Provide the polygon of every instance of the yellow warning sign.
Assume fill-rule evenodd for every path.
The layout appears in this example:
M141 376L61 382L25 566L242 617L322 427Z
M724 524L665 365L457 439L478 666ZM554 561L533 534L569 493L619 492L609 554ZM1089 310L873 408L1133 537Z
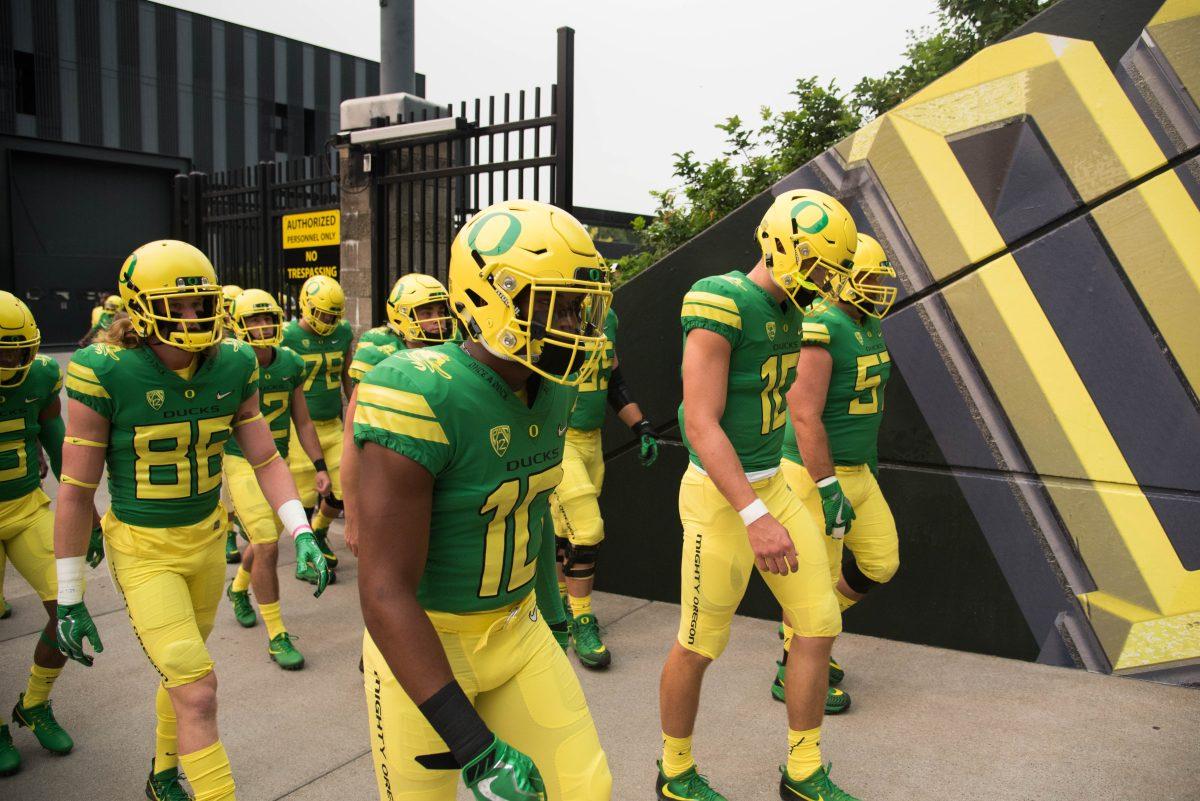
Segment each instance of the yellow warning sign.
M340 245L340 211L335 209L286 215L282 217L282 249L310 248Z

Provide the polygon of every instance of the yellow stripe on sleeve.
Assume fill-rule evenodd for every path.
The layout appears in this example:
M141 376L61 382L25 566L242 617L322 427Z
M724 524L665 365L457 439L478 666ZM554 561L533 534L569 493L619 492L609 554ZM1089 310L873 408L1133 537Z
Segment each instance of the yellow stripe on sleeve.
M448 444L448 440L442 427L438 422L389 411L365 404L361 396L356 406L355 423L359 423L375 428L413 438L444 444Z
M683 300L684 303L702 303L729 311L735 313L739 313L736 303L733 299L713 293L695 290L687 292Z
M82 380L72 375L68 375L66 382L67 389L95 397L104 398L110 398L109 394L102 386Z
M64 439L64 443L74 445L99 448L106 448L108 447L107 443L99 442L85 439L73 436L66 436Z
M256 366L246 383L248 385L255 382L259 381L260 377L260 372L258 367Z
M94 370L83 365L73 362L68 362L68 376L72 376L94 383L101 383Z
M260 411L253 416L235 421L231 427L235 429L258 420L263 419L263 416Z
M802 324L802 342L819 343L826 344L830 343L830 337L827 326L823 324L806 322Z
M56 394L62 389L63 385L63 379L60 374L53 388L52 392Z
M26 425L24 418L16 418L5 421L0 421L0 433L5 433L23 430Z
M67 484L76 486L87 489L97 489L99 485L96 483L88 483L74 478L64 473L62 473L59 480L61 484Z
M358 401L380 407L387 410L397 411L432 419L436 419L436 415L430 406L426 398L420 394L394 389L373 384L368 384L358 387Z
M698 317L715 321L740 330L742 326L740 316L723 310L695 303L685 303L681 312L681 317Z
M350 363L348 370L348 372L351 378L355 380L360 380L365 373L372 369L374 365L364 362L355 360Z

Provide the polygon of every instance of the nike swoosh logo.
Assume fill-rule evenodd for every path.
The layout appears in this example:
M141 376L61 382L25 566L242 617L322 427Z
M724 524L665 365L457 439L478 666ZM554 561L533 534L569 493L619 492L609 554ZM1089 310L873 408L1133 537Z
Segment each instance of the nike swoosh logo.
M492 792L492 786L501 776L492 776L485 779L478 784L475 789L489 801L511 801ZM521 791L521 797L530 799L535 801L539 796L535 793L528 793ZM512 773L512 767L504 767L507 772Z
M840 526L844 523L843 517L843 513L844 507L839 505L837 516L835 520L835 526Z
M807 801L824 801L823 795L819 794L814 798L799 792L784 783L784 787L791 793L798 798Z
M232 394L232 390L224 393L218 392L216 394L216 400L222 400Z
M661 789L662 794L668 798L672 799L676 799L679 801L690 801L686 797L678 795L671 791L668 785L664 785Z
M38 399L37 397L33 397L31 398L25 398L24 401L27 404L35 403Z

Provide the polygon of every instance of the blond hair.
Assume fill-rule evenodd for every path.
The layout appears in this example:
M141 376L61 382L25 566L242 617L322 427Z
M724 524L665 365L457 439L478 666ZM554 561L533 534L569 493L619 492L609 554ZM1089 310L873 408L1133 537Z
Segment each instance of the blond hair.
M134 331L132 322L126 313L122 312L116 315L108 328L97 333L94 342L124 349L133 349L151 344L147 338L139 335ZM219 341L199 353L206 358L215 354L220 345Z

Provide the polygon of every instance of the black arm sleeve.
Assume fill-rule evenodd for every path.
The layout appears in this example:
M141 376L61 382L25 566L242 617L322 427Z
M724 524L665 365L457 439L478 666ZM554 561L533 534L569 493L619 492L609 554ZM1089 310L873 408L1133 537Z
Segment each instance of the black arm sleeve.
M619 366L614 368L610 376L608 387L607 399L611 408L618 413L629 404L634 402Z

